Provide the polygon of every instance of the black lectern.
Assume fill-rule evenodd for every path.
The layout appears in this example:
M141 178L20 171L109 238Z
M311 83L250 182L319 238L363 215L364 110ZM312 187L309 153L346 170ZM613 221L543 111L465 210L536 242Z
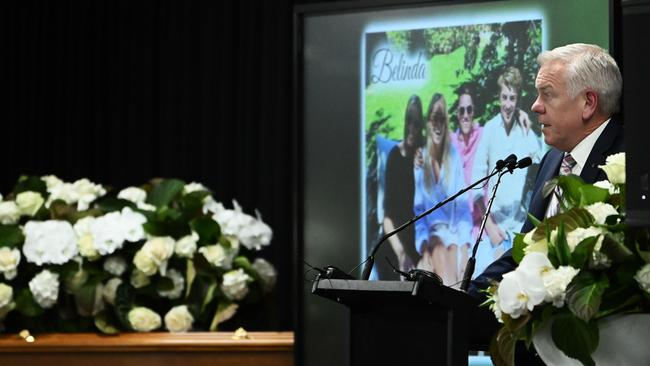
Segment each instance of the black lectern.
M319 279L313 284L312 293L338 302L348 307L351 311L350 346L351 366L410 365L442 365L451 366L468 365L468 350L486 350L498 324L489 310L478 307L478 302L467 294L438 284L431 280L422 277L416 281L371 281L328 279Z

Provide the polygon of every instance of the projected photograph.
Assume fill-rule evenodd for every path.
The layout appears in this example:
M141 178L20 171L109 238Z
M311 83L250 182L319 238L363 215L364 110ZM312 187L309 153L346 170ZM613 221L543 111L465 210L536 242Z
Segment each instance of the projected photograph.
M542 19L524 19L508 22L370 32L363 34L364 54L362 130L364 134L366 248L369 252L383 235L491 172L499 159L514 153L520 158L531 157L534 164L532 168L504 175L486 223L482 241L478 248L475 276L512 246L513 233L518 232L524 222L537 164L545 151L538 123L530 108L536 96L534 81L537 70L536 57L542 50ZM445 285L457 285L462 279L466 263L474 245L496 177L470 191L432 213L389 239L378 253L375 268L371 278L383 280L400 279L393 269L404 271L416 268L432 271L441 276Z

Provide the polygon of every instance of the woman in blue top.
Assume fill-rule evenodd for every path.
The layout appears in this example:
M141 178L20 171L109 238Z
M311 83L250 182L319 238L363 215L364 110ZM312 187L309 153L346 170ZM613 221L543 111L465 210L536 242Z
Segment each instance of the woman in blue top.
M448 119L445 98L437 92L432 98L426 116L426 146L422 154L424 160L421 167L415 167L415 182L414 213L418 215L464 187L463 162L450 140ZM445 285L453 285L460 281L464 263L459 263L459 246L469 247L471 231L471 215L466 197L461 196L416 222L416 247L422 257L417 267L424 269L432 270L441 276Z

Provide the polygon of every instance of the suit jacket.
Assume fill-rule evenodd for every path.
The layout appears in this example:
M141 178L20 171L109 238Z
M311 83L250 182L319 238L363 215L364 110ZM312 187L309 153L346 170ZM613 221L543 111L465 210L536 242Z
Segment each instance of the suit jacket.
M604 165L607 156L624 151L624 143L623 124L617 119L613 117L594 145L582 170L580 177L588 184L607 179L605 172L597 166ZM562 151L552 148L545 155L540 163L529 207L529 212L538 219L543 219L551 196L543 197L542 189L547 181L558 175L559 169L564 155ZM489 280L500 281L503 275L515 269L517 265L512 258L511 250L508 250L503 256L494 262L479 276L470 283L469 294L481 300L485 300L485 296L480 290L489 287ZM527 219L522 228L521 233L528 232L534 228L531 222Z

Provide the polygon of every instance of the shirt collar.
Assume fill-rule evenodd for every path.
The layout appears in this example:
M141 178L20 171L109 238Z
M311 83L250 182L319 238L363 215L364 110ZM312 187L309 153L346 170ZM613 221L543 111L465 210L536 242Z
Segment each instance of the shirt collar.
M604 122L596 129L576 145L570 153L572 157L573 157L577 164L572 171L575 174L579 175L586 162L593 147L611 119L611 118Z

